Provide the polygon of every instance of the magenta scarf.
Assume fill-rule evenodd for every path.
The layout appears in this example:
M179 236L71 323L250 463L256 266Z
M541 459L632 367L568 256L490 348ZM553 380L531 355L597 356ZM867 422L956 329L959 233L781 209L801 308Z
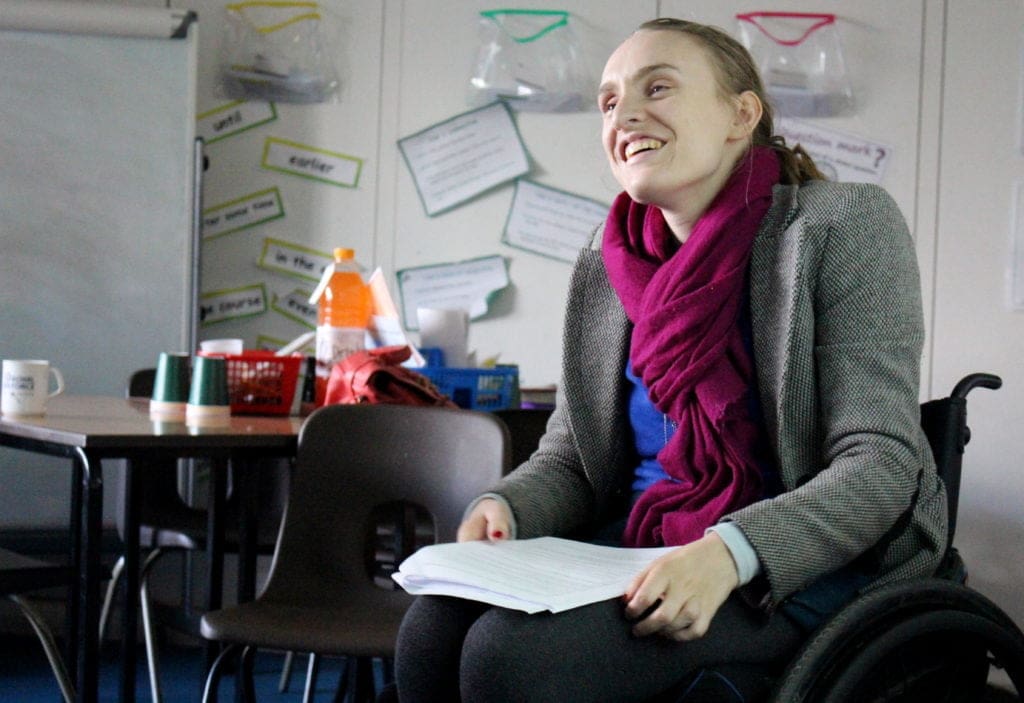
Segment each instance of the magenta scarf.
M764 494L761 473L754 454L760 428L750 416L748 400L754 381L753 362L741 336L739 317L744 303L748 264L755 234L771 203L772 187L779 181L779 163L774 153L766 147L755 147L743 157L727 183L695 225L689 239L680 247L658 208L635 203L625 192L618 196L612 206L605 228L602 253L609 277L633 325L630 354L633 370L642 380L655 407L677 424L676 431L657 457L670 479L658 481L643 492L631 511L623 539L625 546L683 545L697 539L723 516L757 500Z

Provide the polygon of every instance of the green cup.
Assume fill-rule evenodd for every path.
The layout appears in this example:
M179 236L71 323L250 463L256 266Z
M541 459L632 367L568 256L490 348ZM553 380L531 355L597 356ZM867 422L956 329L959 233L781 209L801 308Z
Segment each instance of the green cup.
M167 417L177 418L184 415L189 394L190 382L189 378L190 370L190 358L189 354L162 352L159 357L155 374L153 390L150 405L151 414Z
M183 404L188 401L190 385L190 355L183 353L176 353L162 352L159 357L156 369L152 400L167 403L179 403Z
M188 398L188 406L198 408L228 408L230 404L227 377L227 362L224 358L216 357L209 357L200 355L194 358L190 391Z

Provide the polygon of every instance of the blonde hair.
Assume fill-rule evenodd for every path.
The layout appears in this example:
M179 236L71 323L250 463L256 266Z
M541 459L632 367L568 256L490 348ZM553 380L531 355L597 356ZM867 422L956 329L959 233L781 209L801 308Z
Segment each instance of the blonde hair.
M637 31L646 30L675 31L695 38L706 51L710 59L718 81L720 90L729 97L750 91L756 95L763 107L762 117L751 135L753 145L769 147L777 153L781 166L783 183L801 183L812 180L827 180L808 153L798 144L788 147L783 136L774 134L774 121L773 112L756 65L745 47L726 33L716 27L674 18L660 18L640 24Z

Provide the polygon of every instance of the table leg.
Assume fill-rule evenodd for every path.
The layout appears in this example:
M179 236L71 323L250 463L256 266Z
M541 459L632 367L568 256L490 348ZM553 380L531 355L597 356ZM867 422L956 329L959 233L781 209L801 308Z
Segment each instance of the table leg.
M211 462L211 469L209 477L209 495L207 503L208 524L207 533L207 549L208 579L206 591L206 611L221 609L222 603L224 552L224 517L228 479L227 474L227 460L217 459ZM206 645L206 665L204 671L208 672L219 651L219 644L209 640Z
M262 464L257 460L232 460L236 488L239 492L239 539L237 597L239 603L249 602L256 598L257 565L258 555L259 488L262 478L260 474Z
M83 491L83 469L77 458L72 459L72 477L70 497L69 543L70 547L69 561L71 572L74 576L68 588L66 622L66 654L65 659L70 681L77 681L78 664L77 647L79 640L79 614L80 592L78 575L82 573L81 533L83 509L82 495Z
M75 447L75 459L82 471L82 511L80 531L80 568L78 572L79 608L77 667L77 694L81 703L96 703L98 699L98 677L99 663L98 630L100 603L100 563L103 487L101 461L82 448Z
M120 699L121 703L131 703L135 701L136 691L136 670L137 659L136 636L138 623L140 578L139 574L140 554L139 531L139 502L138 485L139 479L133 465L133 461L129 459L125 463L123 519L124 529L124 564L122 574L122 585L124 589L121 655Z

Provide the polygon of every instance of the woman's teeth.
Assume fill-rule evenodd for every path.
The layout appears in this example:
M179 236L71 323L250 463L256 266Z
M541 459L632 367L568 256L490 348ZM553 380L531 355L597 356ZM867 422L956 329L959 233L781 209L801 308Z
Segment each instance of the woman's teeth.
M625 155L627 159L639 152L647 150L656 150L661 148L664 143L655 139L643 139L631 143L626 146Z

